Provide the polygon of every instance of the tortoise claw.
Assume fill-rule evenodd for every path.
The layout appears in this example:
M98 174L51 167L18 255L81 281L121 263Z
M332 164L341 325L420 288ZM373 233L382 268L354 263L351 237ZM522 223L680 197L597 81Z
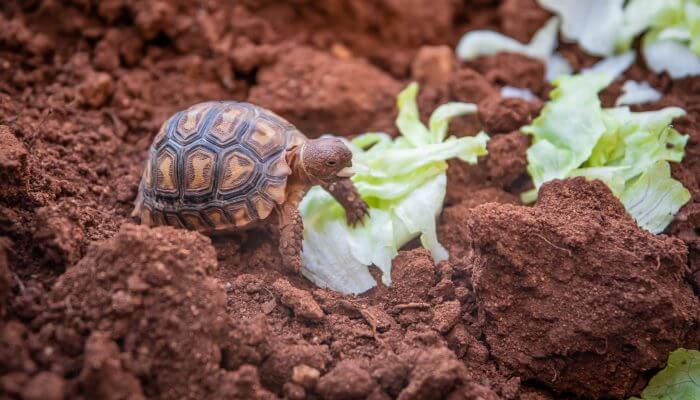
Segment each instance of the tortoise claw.
M351 227L355 227L359 224L364 225L365 217L369 216L369 209L367 205L363 200L359 199L355 204L346 211L346 216L347 224Z

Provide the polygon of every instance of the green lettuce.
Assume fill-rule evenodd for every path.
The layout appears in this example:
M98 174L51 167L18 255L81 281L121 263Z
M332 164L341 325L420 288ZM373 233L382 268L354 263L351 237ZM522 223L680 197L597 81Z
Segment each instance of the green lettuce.
M636 397L631 398L630 400L683 400L700 399L700 351L683 349L676 350L669 355L667 366L653 377L641 394L641 399Z
M609 75L591 73L583 75L561 77L554 82L555 89L550 93L550 100L532 124L522 128L523 132L533 136L533 142L527 152L528 169L536 188L523 194L523 202L533 202L541 185L549 180L580 176L590 179L599 179L606 183L641 227L655 233L662 232L676 213L690 198L690 192L671 176L668 161L681 162L688 137L670 126L672 120L685 114L684 110L674 107L648 112L632 112L628 107L602 108L597 93L610 83Z
M478 156L485 155L488 137L484 132L472 137L447 137L448 126L451 119L457 116L476 113L476 105L463 103L448 103L434 110L427 128L420 120L416 100L418 85L413 83L399 94L397 104L399 111L396 123L402 136L393 139L385 133L370 133L359 136L348 143L353 153L353 167L356 172L352 180L369 207L369 216L362 225L352 228L347 226L343 209L329 194L320 188L312 188L302 201L300 208L304 223L303 262L302 274L318 285L344 293L362 293L376 284L368 268L372 264L382 271L382 282L388 286L391 282L391 262L400 248L414 238L420 236L421 244L430 251L436 262L447 259L448 253L437 240L436 219L441 211L446 189L446 160L455 157L472 164L477 162Z
M630 48L635 37L645 32L642 41L642 50L648 66L656 72L667 71L671 77L676 78L700 74L700 0L630 0L624 10L623 22L620 27L617 36L617 50L626 50Z

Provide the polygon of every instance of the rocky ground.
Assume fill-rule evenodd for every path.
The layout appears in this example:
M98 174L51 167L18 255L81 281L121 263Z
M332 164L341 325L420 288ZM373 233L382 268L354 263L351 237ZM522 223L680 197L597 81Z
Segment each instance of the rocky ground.
M675 81L635 64L625 75L649 82L665 96L646 110L676 104L689 112L673 124L689 136L685 160L672 171L693 193L693 200L680 211L666 235L655 236L639 229L604 185L578 179L547 183L535 207L521 206L518 194L532 185L524 170L529 139L517 130L537 115L549 89L541 62L514 54L500 54L458 64L451 50L463 31L491 27L524 41L550 16L531 0L335 0L147 1L125 0L5 0L0 5L0 399L280 398L297 399L515 399L624 398L639 391L675 347L700 347L700 78ZM490 133L489 154L475 166L450 161L446 206L439 224L440 241L450 250L450 261L436 265L424 249L408 248L394 260L391 288L380 286L357 298L316 288L280 265L275 227L269 226L214 241L195 233L166 228L149 229L129 223L146 150L162 121L175 111L205 99L247 100L279 112L312 138L328 132L343 135L382 130L395 134L395 95L412 79L423 84L419 100L424 114L445 101L478 102L480 114L454 122L453 133L468 136L482 129ZM524 86L540 97L534 101L499 98L502 85ZM578 69L597 61L570 44L561 51ZM621 91L616 83L600 95L609 106Z

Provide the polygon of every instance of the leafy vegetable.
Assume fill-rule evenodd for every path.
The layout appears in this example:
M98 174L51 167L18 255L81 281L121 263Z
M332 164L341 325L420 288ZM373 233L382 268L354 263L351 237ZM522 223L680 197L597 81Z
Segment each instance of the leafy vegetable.
M616 106L624 105L639 104L658 101L662 98L662 94L652 87L650 86L648 82L638 82L631 80L627 80L623 85L622 89L623 93L616 101Z
M500 91L500 95L504 98L519 98L528 101L533 101L538 98L528 89L509 86L503 86Z
M476 105L461 103L448 103L434 110L427 128L420 120L416 100L418 85L411 84L399 94L397 103L399 112L396 123L402 136L394 139L383 133L369 133L360 136L348 143L353 153L353 163L356 173L352 179L360 194L370 207L369 216L363 225L353 228L346 226L343 208L328 194L320 188L313 188L305 197L300 206L305 228L302 258L304 263L303 274L318 285L344 293L361 293L374 286L375 282L367 267L374 264L383 272L382 281L389 286L391 261L401 247L419 235L422 245L428 249L436 261L447 260L448 254L436 238L436 218L441 211L446 189L446 160L455 157L470 163L477 163L477 157L486 154L487 135L483 132L474 137L446 137L450 120L457 116L476 112Z
M457 56L462 59L469 60L485 55L495 54L501 52L512 52L524 54L531 57L545 60L549 58L552 54L557 45L557 33L559 22L558 18L552 17L545 25L536 32L529 44L523 44L512 38L497 32L485 30L476 30L466 33L461 39L456 49Z
M543 183L550 180L576 176L602 180L608 185L641 227L655 233L663 231L679 208L691 198L688 190L670 176L668 161L681 162L688 136L682 135L669 125L673 119L686 114L682 109L671 107L649 112L632 112L626 107L603 109L596 93L609 84L610 78L603 74L590 73L583 75L561 77L554 82L555 88L550 94L551 99L531 125L523 127L521 131L533 135L533 143L527 152L528 170L537 188L523 195L523 201L534 201L537 191Z
M583 73L590 73L592 72L605 73L614 78L621 76L634 62L636 57L634 51L629 51L625 53L608 57L596 63L592 67L581 71Z
M656 72L667 71L674 78L700 74L700 0L630 0L624 10L623 23L618 33L617 48L624 50L629 49L635 37L645 31L642 49L648 66Z
M625 0L538 0L539 4L544 8L558 15L562 20L562 34L565 40L578 42L584 50L591 54L601 56L608 56L613 54L615 49L615 39L618 27L623 22L623 15L622 6Z
M681 349L674 350L669 356L667 366L653 377L645 389L641 392L641 399L634 397L629 400L681 400L700 399L700 351Z

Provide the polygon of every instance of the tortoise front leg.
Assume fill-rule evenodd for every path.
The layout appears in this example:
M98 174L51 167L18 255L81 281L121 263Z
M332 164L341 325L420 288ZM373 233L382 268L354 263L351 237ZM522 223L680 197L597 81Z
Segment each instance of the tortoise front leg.
M354 226L364 218L368 213L368 207L349 178L345 178L329 184L322 184L323 188L328 192L342 205L346 212L346 219L349 226Z
M279 249L284 265L295 272L299 273L302 265L301 258L301 254L303 242L303 221L297 207L297 202L288 202L280 207L278 212L279 216L279 226L280 232Z

